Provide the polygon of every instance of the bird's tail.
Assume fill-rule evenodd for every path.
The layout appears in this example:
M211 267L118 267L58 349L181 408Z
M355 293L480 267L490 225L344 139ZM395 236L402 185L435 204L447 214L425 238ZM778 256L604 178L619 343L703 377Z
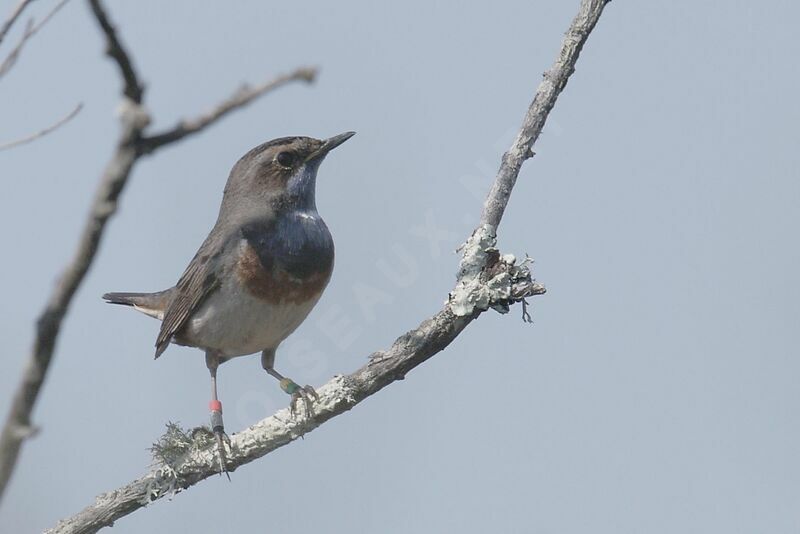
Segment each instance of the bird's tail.
M114 292L105 294L101 297L109 303L131 306L138 311L162 321L164 312L168 305L172 295L172 290L166 290L161 292L151 293Z

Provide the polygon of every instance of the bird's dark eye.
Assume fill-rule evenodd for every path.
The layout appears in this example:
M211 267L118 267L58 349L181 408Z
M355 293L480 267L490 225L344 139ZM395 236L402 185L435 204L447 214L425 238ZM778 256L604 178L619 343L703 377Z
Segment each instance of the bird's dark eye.
M277 154L276 159L278 164L284 167L290 167L295 161L295 156L293 153L286 151Z

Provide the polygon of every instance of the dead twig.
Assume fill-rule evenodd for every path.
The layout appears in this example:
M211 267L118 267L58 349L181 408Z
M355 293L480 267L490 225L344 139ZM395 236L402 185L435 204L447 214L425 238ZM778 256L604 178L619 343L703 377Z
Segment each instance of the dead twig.
M9 53L0 65L0 79L14 66L26 42L38 32L69 0L62 0L56 4L38 24L35 24L34 19L30 19L27 24L22 36L14 48Z
M76 107L65 116L49 126L35 133L4 144L0 144L0 151L6 150L18 146L31 142L44 136L54 131L74 118L83 108L83 104L79 103Z
M140 150L143 154L147 154L164 145L174 142L201 131L212 123L220 119L229 113L249 103L264 94L295 81L302 81L308 83L313 82L317 73L315 68L305 67L262 83L252 88L246 85L241 87L227 99L220 103L211 110L195 118L182 120L175 126L162 132L142 138L139 143Z
M0 28L0 42L1 44L6 35L10 30L13 25L20 16L27 6L33 2L33 0L21 0L15 7Z

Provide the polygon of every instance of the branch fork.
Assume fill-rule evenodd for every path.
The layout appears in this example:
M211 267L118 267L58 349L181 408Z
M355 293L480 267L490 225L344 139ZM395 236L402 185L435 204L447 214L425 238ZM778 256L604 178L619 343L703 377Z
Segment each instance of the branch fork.
M121 127L116 147L104 170L96 189L93 201L73 255L64 268L37 321L37 328L21 379L13 395L8 415L0 433L0 498L6 488L18 459L21 447L30 433L18 431L32 426L31 417L51 363L62 324L74 297L95 259L109 219L115 214L120 197L136 164L142 156L202 131L233 111L240 109L273 90L296 81L311 82L316 74L316 69L304 67L262 83L250 89L239 89L230 97L217 104L211 111L194 118L182 121L174 127L146 137L145 132L151 122L150 115L143 103L144 89L132 62L100 0L89 0L91 10L105 38L107 55L116 63L123 82L122 99L117 111ZM0 28L0 41L14 21L31 0L22 0L7 23ZM25 40L69 0L61 0L48 17L26 34ZM80 110L80 105L71 115L44 132L50 131L70 118ZM42 135L41 133L14 143L26 142Z

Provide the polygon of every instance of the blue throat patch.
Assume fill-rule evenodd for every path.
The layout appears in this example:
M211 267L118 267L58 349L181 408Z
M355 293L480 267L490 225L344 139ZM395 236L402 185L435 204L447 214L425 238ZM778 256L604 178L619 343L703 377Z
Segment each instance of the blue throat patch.
M332 270L334 257L334 245L332 237L326 225L316 210L310 211L291 210L280 214L272 221L254 221L242 227L242 235L256 252L262 265L267 272L272 272L276 267L294 278L303 279L319 273L328 273Z

